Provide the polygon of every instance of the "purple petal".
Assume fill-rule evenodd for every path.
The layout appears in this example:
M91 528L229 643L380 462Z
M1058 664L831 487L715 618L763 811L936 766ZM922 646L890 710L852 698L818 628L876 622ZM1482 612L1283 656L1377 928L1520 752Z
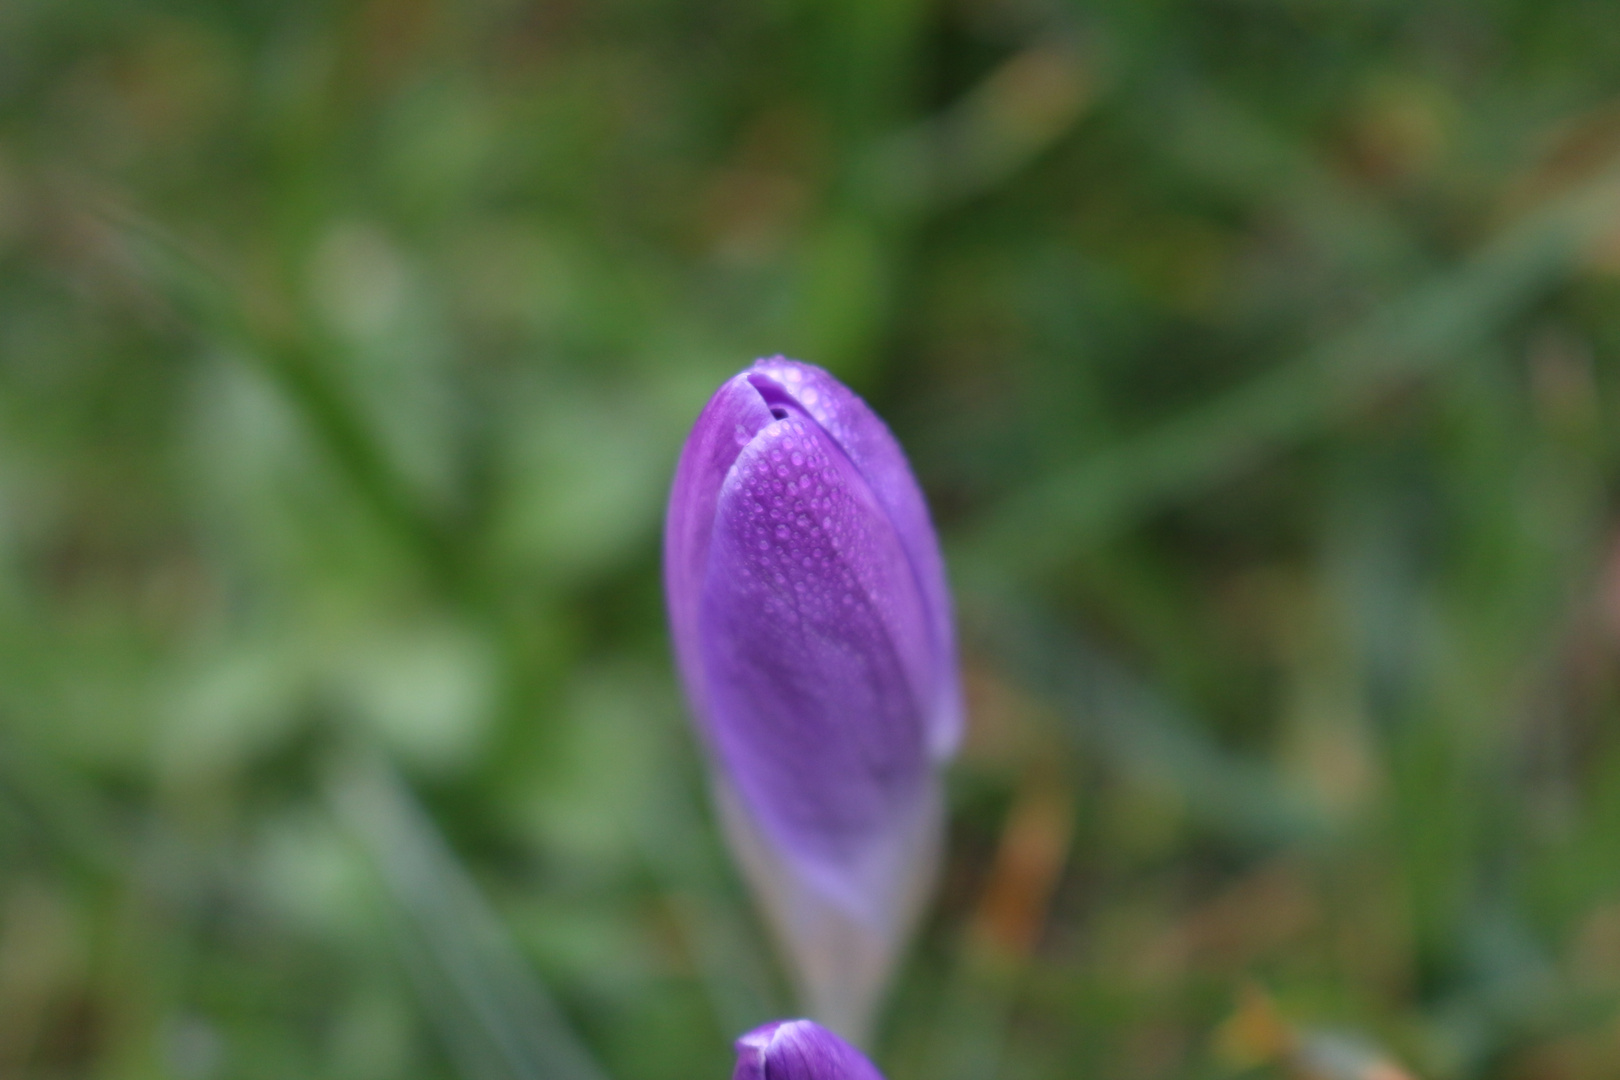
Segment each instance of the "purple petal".
M961 738L963 715L950 598L938 542L925 501L902 450L885 423L857 395L820 368L779 356L756 361L753 371L764 375L814 418L851 459L867 481L894 526L908 558L926 606L934 656L925 705L928 711L930 747L939 761L951 756Z
M738 1059L732 1080L883 1080L881 1074L859 1051L831 1032L808 1020L792 1020L769 1023L744 1035L736 1043Z
M718 498L698 617L711 739L742 800L774 842L796 857L812 880L858 907L872 902L859 873L864 855L910 817L932 770L920 680L933 670L929 614L901 539L864 476L823 429L804 413L790 411L758 432L734 462Z
M707 403L687 440L676 471L666 518L664 564L667 601L677 662L700 724L706 721L708 713L706 683L697 649L699 600L706 570L718 496L727 474L744 447L773 419L771 410L743 372L727 381Z

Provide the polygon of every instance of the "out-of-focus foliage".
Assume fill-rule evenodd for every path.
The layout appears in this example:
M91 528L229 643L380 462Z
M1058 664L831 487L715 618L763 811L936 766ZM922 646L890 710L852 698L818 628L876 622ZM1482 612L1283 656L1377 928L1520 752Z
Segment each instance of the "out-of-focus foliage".
M828 366L892 421L933 500L959 591L974 730L953 780L953 837L942 898L895 993L875 1055L893 1080L1067 1077L1610 1078L1620 1057L1620 438L1620 9L1610 0L600 0L8 1L0 5L0 1076L686 1079L727 1075L732 1037L793 1007L715 837L667 655L656 563L662 499L680 438L714 385L757 355L783 352Z

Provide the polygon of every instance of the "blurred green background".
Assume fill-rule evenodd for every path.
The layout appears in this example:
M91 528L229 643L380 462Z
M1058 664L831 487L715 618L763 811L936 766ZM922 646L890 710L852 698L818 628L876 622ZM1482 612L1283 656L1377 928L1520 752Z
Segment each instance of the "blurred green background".
M899 982L873 1052L892 1080L1070 1077L1599 1078L1620 1076L1620 367L1620 7L1607 0L408 0L7 0L0 4L0 1077L669 1080L729 1076L732 1037L795 1006L716 836L667 650L657 570L662 501L681 438L712 389L756 355L783 352L833 369L891 421L932 499L958 592L973 729L952 781L952 841L940 899Z

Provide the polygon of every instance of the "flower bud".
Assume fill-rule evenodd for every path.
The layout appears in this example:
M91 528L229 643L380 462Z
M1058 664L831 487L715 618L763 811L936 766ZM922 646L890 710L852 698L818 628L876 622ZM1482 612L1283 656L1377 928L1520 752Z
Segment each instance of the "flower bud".
M767 1024L744 1035L736 1043L738 1059L732 1080L883 1080L881 1074L860 1052L833 1033L809 1020L789 1020Z
M665 578L675 655L702 734L715 764L715 786L730 840L790 957L813 1012L847 1034L859 1034L932 882L941 822L938 768L959 742L962 713L949 599L942 561L923 498L895 438L862 400L819 368L778 357L760 361L724 384L702 412L685 446L675 477L666 523Z

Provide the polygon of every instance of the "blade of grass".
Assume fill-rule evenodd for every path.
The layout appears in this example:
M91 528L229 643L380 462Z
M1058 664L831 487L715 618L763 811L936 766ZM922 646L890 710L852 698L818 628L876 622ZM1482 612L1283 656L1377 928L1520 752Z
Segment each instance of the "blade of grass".
M0 805L9 807L26 843L39 845L60 868L89 885L105 885L119 878L118 859L93 794L77 776L19 738L15 732L0 733Z
M96 215L116 240L121 253L145 285L168 302L193 332L211 345L254 360L299 412L313 437L376 520L441 583L458 589L463 577L451 529L419 504L400 470L394 465L345 391L323 364L319 350L303 337L256 313L230 281L158 224L125 208L102 207Z
M1003 603L992 617L974 619L972 637L1012 678L1058 710L1064 733L1085 751L1100 755L1124 773L1173 791L1196 820L1247 839L1279 844L1319 838L1328 832L1328 823L1305 796L1288 788L1278 774L1265 763L1218 746L1190 716L1133 673L1079 636L1030 610Z
M333 777L328 791L336 813L361 844L376 867L400 933L402 952L431 1020L439 1027L458 1065L470 1080L605 1080L605 1074L592 1059L471 878L398 777L379 759L349 765Z
M955 545L956 562L970 579L1010 573L1028 581L1061 564L1077 546L1098 543L1161 507L1249 467L1286 444L1304 439L1349 417L1388 390L1465 355L1575 269L1591 236L1620 210L1620 166L1611 166L1593 181L1541 206L1499 235L1457 269L1440 274L1342 335L1175 419L1055 471L1006 497Z
M1145 143L1164 155L1179 171L1249 211L1282 217L1288 228L1303 239L1321 262L1354 272L1360 281L1390 281L1432 267L1432 260L1382 204L1353 185L1297 141L1275 131L1209 85L1180 76L1157 93L1140 113L1140 123L1153 134Z
M949 107L913 127L897 133L880 142L864 163L866 191L874 207L912 225L984 195L1013 178L1050 150L1088 114L1098 98L1103 76L1095 59L1067 36L1056 34L1029 44L1009 58Z

